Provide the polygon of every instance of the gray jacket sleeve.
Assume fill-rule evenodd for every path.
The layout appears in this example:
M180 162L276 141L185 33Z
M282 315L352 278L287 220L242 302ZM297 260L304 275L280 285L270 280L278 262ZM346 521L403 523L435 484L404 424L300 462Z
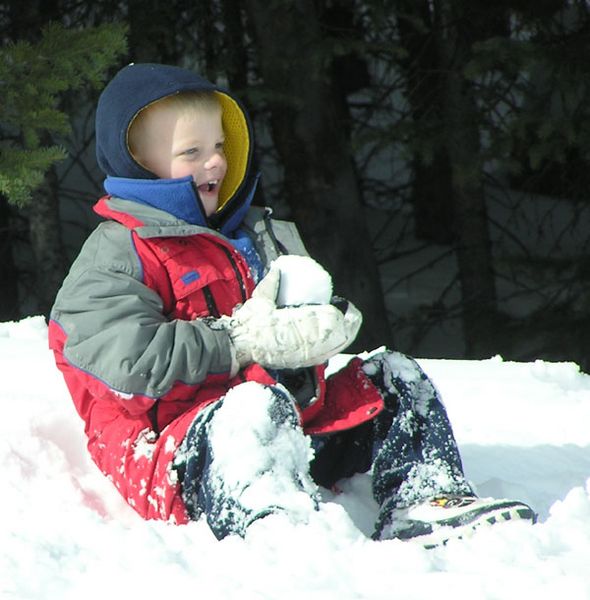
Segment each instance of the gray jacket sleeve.
M162 301L157 293L142 283L141 265L134 249L130 231L117 223L109 222L100 225L86 242L57 296L51 317L63 328L67 336L64 355L70 363L94 376L119 393L144 395L156 398L163 396L178 381L188 384L199 384L211 373L229 373L232 366L232 351L226 331L210 329L204 321L168 320L163 313Z

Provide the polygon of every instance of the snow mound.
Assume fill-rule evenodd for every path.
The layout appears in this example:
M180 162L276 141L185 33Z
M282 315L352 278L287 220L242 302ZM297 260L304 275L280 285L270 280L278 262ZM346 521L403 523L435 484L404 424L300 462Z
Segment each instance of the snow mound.
M0 599L72 600L135 597L182 597L259 600L294 599L439 599L590 598L590 426L590 378L571 363L508 363L498 357L481 361L420 360L444 397L463 456L467 474L482 495L510 496L529 502L540 514L539 524L510 523L479 531L470 538L433 550L400 541L373 542L368 538L377 509L370 495L370 476L361 474L340 483L341 494L323 490L320 512L311 512L308 525L296 526L281 514L255 523L244 538L230 537L218 543L203 521L180 527L140 520L86 456L83 428L47 347L45 322L40 316L13 323L0 323L0 362L4 416L0 423L0 462L3 479L0 516Z

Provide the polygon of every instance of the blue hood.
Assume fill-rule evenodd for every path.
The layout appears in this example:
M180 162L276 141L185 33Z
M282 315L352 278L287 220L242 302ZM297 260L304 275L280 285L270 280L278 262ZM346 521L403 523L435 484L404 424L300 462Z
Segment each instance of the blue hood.
M150 205L170 213L188 223L212 227L224 233L235 230L251 204L259 175L251 173L253 146L253 134L251 124L245 109L235 97L193 72L174 66L147 63L129 65L120 70L105 88L99 99L96 116L96 153L99 166L107 176L104 189L112 195ZM227 148L228 168L220 194L220 207L213 216L206 218L197 189L190 178L174 179L161 179L138 163L130 153L127 142L129 126L138 112L156 100L184 91L214 91L222 107L222 119Z
M132 64L120 70L104 89L98 101L96 116L96 153L99 166L107 176L147 179L155 179L156 175L139 165L130 154L127 143L127 134L130 123L139 111L155 101L182 91L215 91L216 87L210 82L190 71L178 67L155 64Z

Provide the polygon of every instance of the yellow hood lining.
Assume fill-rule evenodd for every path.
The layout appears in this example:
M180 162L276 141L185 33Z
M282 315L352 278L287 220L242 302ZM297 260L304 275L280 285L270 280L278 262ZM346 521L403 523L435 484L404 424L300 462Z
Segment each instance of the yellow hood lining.
M224 149L227 161L228 168L219 193L219 203L217 211L221 210L234 195L245 178L248 164L248 159L250 152L250 139L247 121L242 110L234 99L222 92L214 92L222 107L222 122L225 138Z

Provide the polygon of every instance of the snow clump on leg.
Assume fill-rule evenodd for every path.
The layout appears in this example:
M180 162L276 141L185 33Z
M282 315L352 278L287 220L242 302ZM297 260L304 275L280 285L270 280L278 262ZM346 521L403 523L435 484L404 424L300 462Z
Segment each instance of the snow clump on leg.
M244 531L250 523L269 514L284 513L294 522L307 522L309 515L317 509L317 487L309 474L309 463L313 455L309 439L303 434L292 397L280 386L265 386L249 381L229 391L210 426L209 437L212 453L211 484L218 487L218 492L221 496L237 499L247 517L243 527Z

